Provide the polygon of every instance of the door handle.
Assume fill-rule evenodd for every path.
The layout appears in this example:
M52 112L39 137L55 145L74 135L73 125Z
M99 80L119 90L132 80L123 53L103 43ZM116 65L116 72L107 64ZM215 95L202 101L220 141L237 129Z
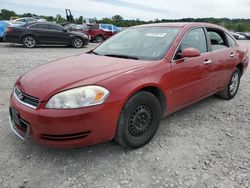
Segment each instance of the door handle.
M235 53L231 53L230 56L230 57L234 57L235 55Z
M204 63L206 65L213 63L212 60L205 60Z

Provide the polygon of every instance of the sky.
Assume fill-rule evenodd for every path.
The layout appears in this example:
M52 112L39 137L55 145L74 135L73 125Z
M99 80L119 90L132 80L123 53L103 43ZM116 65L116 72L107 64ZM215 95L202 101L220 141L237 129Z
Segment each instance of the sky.
M95 17L99 19L105 17L111 17L117 14L121 15L125 19L138 19L148 21L148 20L161 19L175 19L191 17L196 18L213 17L220 18L224 17L231 18L250 18L250 0L39 0L0 0L0 9L4 9L13 10L19 14L28 12L40 15L54 16L58 13L65 17L65 8L70 8L74 17L82 16L85 18L91 18Z

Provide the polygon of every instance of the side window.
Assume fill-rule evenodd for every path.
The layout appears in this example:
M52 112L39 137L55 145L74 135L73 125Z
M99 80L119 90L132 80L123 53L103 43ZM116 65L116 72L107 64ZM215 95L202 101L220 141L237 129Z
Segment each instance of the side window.
M227 39L230 46L230 47L234 47L238 44L236 42L230 35L226 33Z
M186 34L179 47L176 54L175 55L174 59L179 59L181 58L179 54L185 49L190 47L198 49L201 53L207 52L207 43L205 33L203 28L197 28L193 29Z
M112 31L112 25L106 24L101 24L101 29L108 31Z
M47 24L38 24L37 28L42 29L49 29L49 25Z
M207 32L208 32L208 36L210 40L212 49L212 51L220 50L221 49L228 48L228 44L226 39L225 36L224 32L219 30L212 30L208 29Z
M63 27L62 27L55 25L50 25L50 30L59 31L63 31Z

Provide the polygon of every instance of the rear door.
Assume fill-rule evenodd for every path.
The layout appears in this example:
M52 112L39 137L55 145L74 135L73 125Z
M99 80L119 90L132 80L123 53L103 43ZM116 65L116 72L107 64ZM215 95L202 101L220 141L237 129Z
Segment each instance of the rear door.
M221 88L225 87L226 84L232 73L232 71L236 63L236 57L235 48L236 42L227 34L222 30L215 28L207 28L208 38L210 44L211 56L212 63L207 65L209 71L210 83L211 89L215 91Z
M39 43L51 43L52 39L53 41L53 36L51 35L51 31L49 25L50 24L42 23L39 23L29 26L29 30L30 29L34 31L32 32L35 36Z
M206 62L210 62L210 53L208 52L208 48L204 27L197 27L199 28L194 28L188 31L181 42L174 56L171 66L172 66L171 79L171 99L169 99L169 105L172 110L178 109L184 105L188 104L195 100L200 98L206 95L210 92L208 88L209 88L208 83L209 82L208 77L208 69L206 65L205 66ZM179 54L185 49L190 47L195 48L201 52L201 56L197 57L182 59Z

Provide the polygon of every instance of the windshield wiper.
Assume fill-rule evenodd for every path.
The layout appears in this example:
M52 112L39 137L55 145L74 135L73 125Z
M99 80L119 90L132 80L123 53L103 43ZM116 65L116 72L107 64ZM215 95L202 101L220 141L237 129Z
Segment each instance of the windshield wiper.
M86 52L90 54L101 55L96 52L92 50L88 51L90 52Z
M139 60L139 58L134 56L123 55L115 54L102 54L105 56L114 57L121 58L130 59Z

